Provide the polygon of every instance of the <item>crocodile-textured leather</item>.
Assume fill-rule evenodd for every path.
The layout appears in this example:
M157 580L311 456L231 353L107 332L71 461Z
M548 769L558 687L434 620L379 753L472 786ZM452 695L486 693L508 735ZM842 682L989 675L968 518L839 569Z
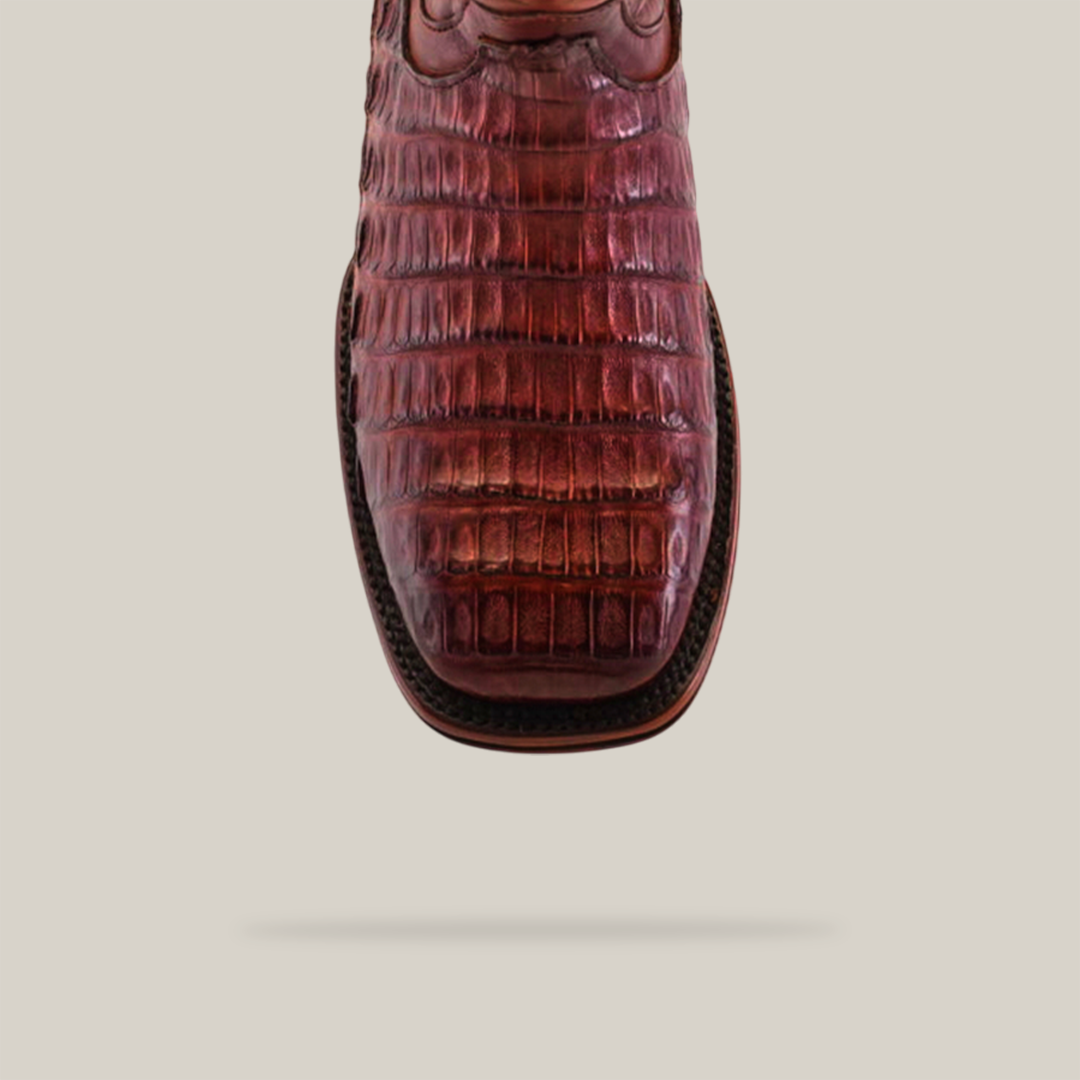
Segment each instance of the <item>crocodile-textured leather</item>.
M647 682L666 664L683 632L709 540L716 494L717 424L713 350L696 215L676 0L609 0L588 10L509 12L467 0L376 0L361 185L362 203L349 293L351 374L347 405L378 543L407 630L430 668L451 686L480 697L508 700L584 701L626 692Z

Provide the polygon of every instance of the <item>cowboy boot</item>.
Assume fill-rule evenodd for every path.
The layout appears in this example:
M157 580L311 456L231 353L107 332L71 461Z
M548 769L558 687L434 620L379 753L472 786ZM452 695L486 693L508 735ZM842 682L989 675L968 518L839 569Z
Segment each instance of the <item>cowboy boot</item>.
M405 697L424 720L447 736L486 747L534 751L587 749L636 741L672 724L695 696L715 648L730 587L737 529L739 476L737 422L728 358L716 310L703 276L680 49L679 0L375 0L356 249L341 293L337 343L338 409L343 468L359 562L386 655Z

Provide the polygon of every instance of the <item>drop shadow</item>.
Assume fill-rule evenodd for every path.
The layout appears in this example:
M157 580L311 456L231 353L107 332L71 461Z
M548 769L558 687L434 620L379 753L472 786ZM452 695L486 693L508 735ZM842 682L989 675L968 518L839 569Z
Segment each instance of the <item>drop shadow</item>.
M292 941L336 940L378 942L637 942L805 940L832 936L836 929L828 923L809 920L645 918L630 919L573 918L503 919L428 919L301 920L256 924L247 928L249 936L265 940Z

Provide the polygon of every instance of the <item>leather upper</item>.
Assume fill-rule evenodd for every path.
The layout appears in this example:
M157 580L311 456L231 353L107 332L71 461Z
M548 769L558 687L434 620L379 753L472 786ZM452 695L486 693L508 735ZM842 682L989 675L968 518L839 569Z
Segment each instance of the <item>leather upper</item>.
M508 14L474 1L433 13L430 0L379 0L376 6L352 298L350 415L379 546L407 627L427 663L445 682L479 696L516 700L586 700L631 690L659 672L680 638L704 558L716 494L717 433L713 363L687 132L688 110L678 51L678 7L662 0L650 26L634 25L648 10L611 0L585 12Z
M475 61L484 44L518 44L570 37L591 38L614 71L627 80L642 81L659 77L672 64L678 26L669 9L668 0L613 0L580 8L551 10L553 0L548 0L547 10L536 10L543 5L507 2L504 8L474 0L409 0L407 40L408 59L419 70L430 75L446 75L462 71Z

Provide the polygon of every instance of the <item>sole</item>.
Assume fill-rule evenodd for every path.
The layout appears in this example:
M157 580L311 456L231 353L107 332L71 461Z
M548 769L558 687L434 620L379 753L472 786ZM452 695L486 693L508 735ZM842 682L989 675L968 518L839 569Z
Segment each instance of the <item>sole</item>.
M516 702L487 699L465 693L440 679L424 661L404 622L379 549L359 463L355 431L350 419L352 386L350 341L352 313L352 264L346 274L339 302L335 358L339 439L343 475L358 562L385 655L402 694L422 720L447 738L481 748L528 753L559 753L600 749L631 744L657 735L681 717L696 696L715 651L728 602L736 552L739 516L740 464L737 410L729 360L715 301L706 286L714 353L718 431L716 501L709 545L684 631L669 662L648 682L628 693L586 702Z

